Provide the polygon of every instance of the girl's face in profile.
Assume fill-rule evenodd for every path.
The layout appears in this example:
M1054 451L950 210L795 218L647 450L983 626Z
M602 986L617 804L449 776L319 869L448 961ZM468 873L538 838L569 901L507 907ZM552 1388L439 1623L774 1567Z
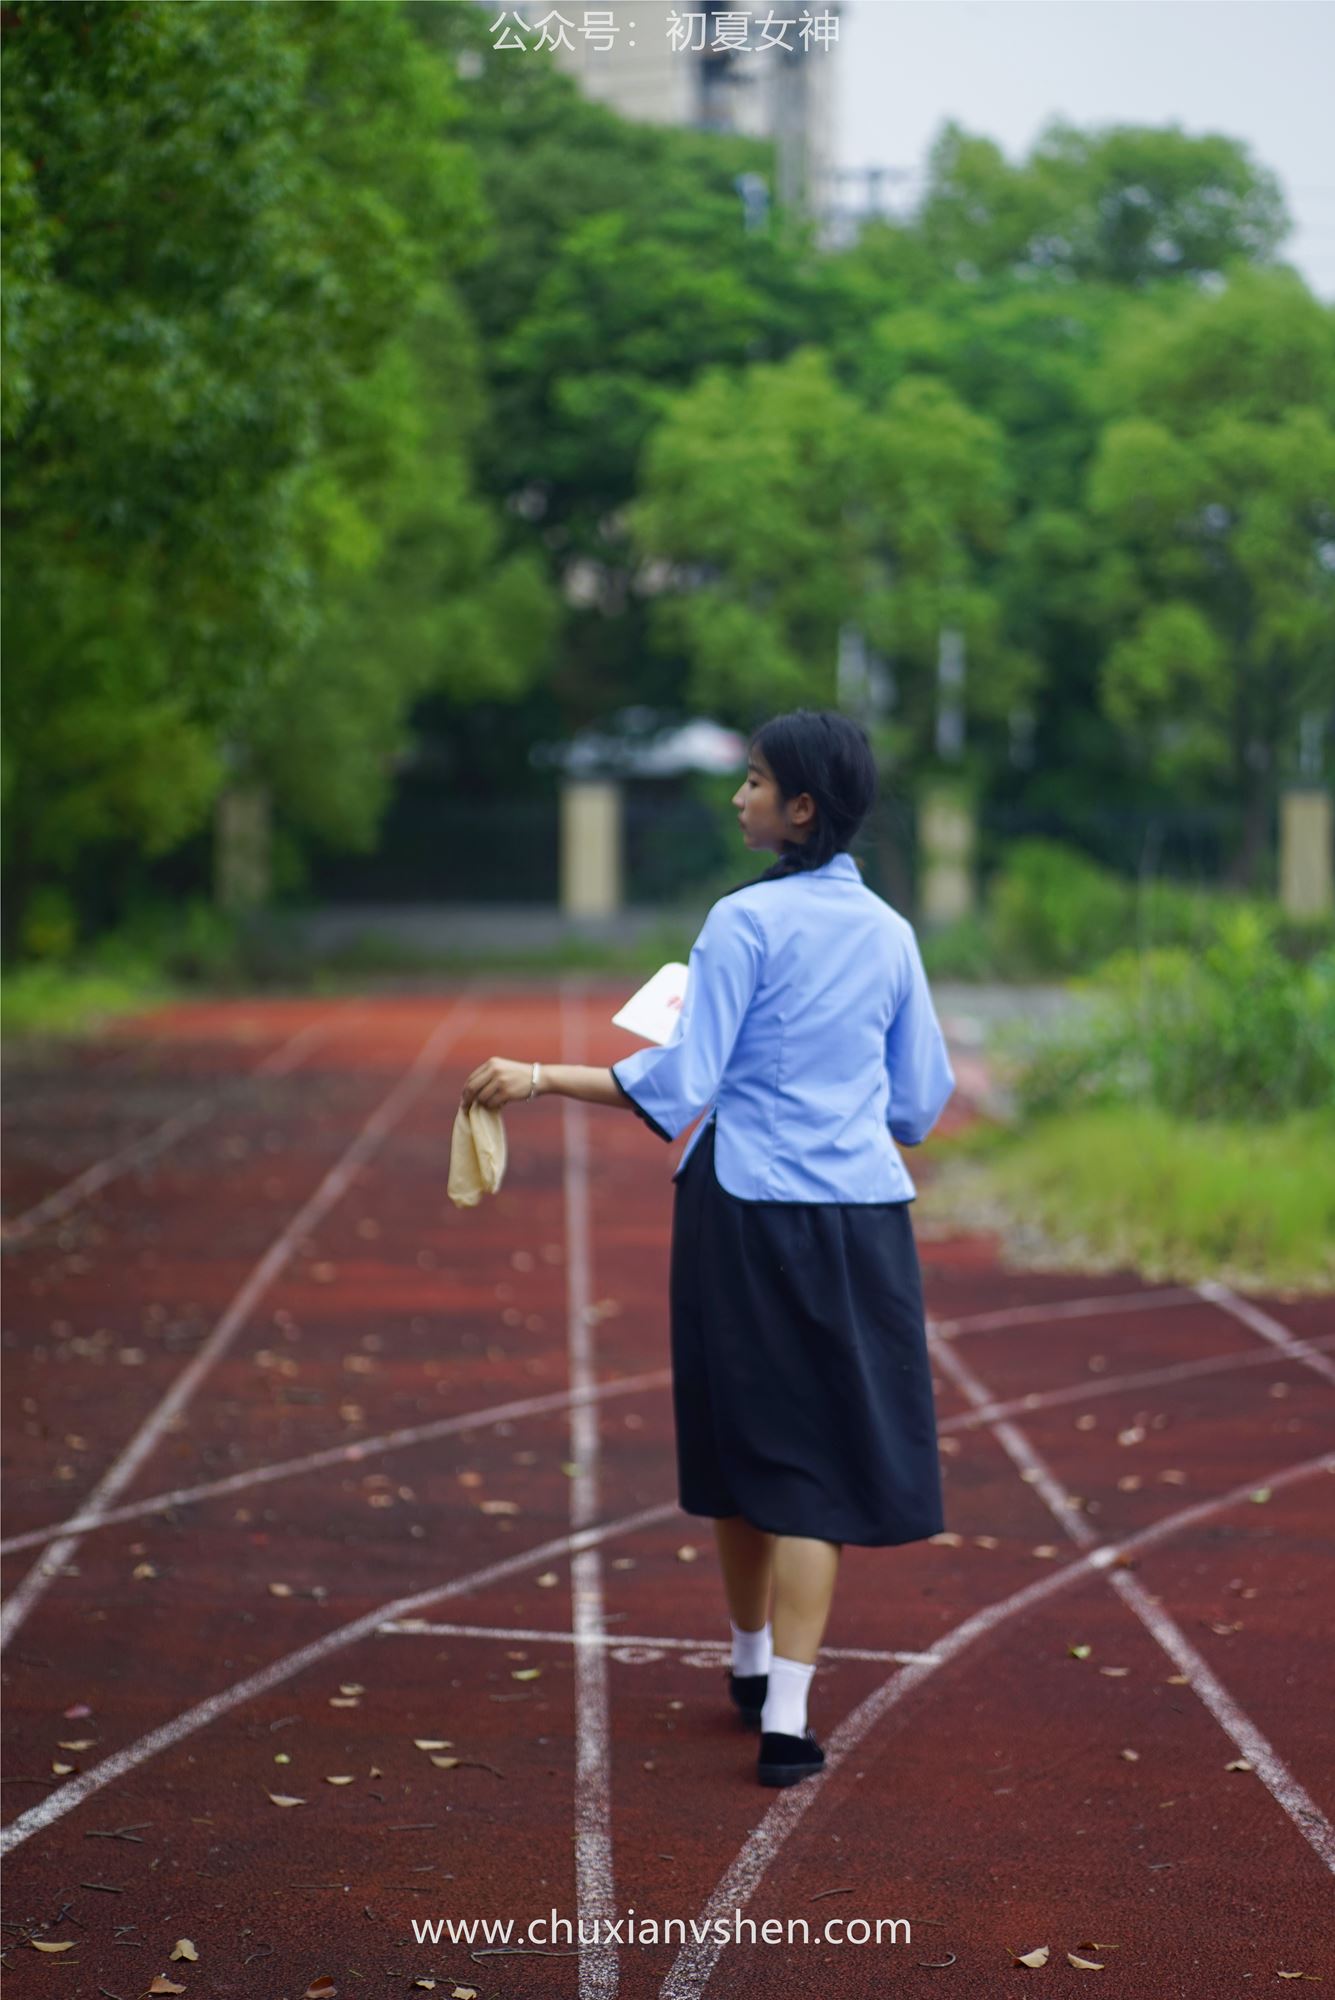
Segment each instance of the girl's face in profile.
M752 849L770 849L779 854L785 842L803 843L808 836L815 818L815 804L805 791L792 800L784 801L775 778L758 747L750 750L746 776L730 802L737 811L745 845Z

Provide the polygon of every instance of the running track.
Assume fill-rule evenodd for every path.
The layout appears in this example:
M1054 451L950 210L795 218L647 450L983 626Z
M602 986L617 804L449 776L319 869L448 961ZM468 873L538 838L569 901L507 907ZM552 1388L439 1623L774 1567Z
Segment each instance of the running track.
M930 1156L968 1116L970 1079L914 1168L946 1470L948 1537L898 1550L848 1550L811 1712L830 1758L823 1779L767 1794L721 1693L727 1629L707 1525L676 1509L665 1345L671 1150L633 1119L555 1099L507 1111L511 1165L500 1197L460 1213L445 1198L449 1135L463 1075L489 1053L606 1063L633 1044L608 1023L622 986L464 983L431 996L210 1004L158 1012L91 1046L12 1060L7 1094L4 1948L14 1993L142 1995L163 1974L187 1993L254 1997L473 1990L490 2000L1038 1993L1094 1986L1134 2000L1291 1990L1334 1978L1330 1558L1335 1466L1335 1313L1329 1301L1005 1270L992 1238L930 1239ZM516 1931L553 1910L567 1920L622 1919L621 1941L506 1951L417 1941L413 1926L441 1917L513 1918ZM719 1942L739 1913L757 1926L807 1921L811 1943ZM821 1938L829 1920L908 1920L878 1947ZM686 1923L686 1943L628 1943L628 1914ZM1011 1959L1047 1944L1041 1969Z

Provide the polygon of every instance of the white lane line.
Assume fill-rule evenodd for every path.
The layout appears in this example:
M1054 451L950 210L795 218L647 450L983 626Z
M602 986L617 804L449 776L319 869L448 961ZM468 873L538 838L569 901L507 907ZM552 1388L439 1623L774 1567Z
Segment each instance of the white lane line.
M0 1542L0 1555L48 1542L62 1534L100 1529L223 1495L233 1494L333 1466L346 1466L389 1453L512 1420L563 1410L578 1400L599 1401L642 1393L670 1385L671 1370L656 1370L646 1374L609 1380L584 1391L562 1390L495 1405L331 1447L294 1459L276 1462L192 1486L178 1488L95 1515L80 1513L44 1528L27 1531Z
M498 1584L531 1568L545 1568L571 1554L678 1519L677 1501L670 1500L578 1534L567 1534L406 1598L394 1598L203 1701L80 1774L0 1831L0 1857L128 1773L244 1704L365 1638L374 1638L383 1625L411 1619L423 1609ZM794 1804L806 1812L799 1794L814 1794L885 1711L998 1625L1096 1573L1122 1553L1132 1556L1246 1502L1259 1483L1277 1492L1322 1472L1335 1475L1335 1451L1285 1467L1209 1500L1199 1500L1114 1544L1105 1544L973 1614L937 1640L934 1651L889 1677L835 1731L825 1751L825 1774L785 1791L757 1828L757 1835ZM711 1913L732 1915L733 1905L722 1892L733 1878L730 1873L712 1896Z
M1184 1286L1119 1295L1094 1296L1075 1300L1036 1303L958 1318L928 1321L928 1332L940 1338L1025 1327L1050 1322L1199 1303L1201 1294L1194 1287Z
M1195 1503L1118 1542L1102 1544L1008 1597L978 1611L937 1640L934 1655L889 1677L829 1736L824 1772L780 1793L717 1882L693 1927L700 1934L719 1921L725 1936L733 1927L733 1911L744 1908L783 1848L832 1777L885 1715L980 1639L1054 1595L1105 1570L1120 1555L1134 1556L1239 1506L1247 1506L1250 1493L1263 1484L1274 1493L1319 1474L1335 1476L1335 1452L1264 1475L1215 1498ZM717 1934L684 1945L659 1990L663 2000L696 2000L711 1974L724 1945Z
M460 1624L438 1623L417 1619L388 1622L379 1628L382 1634L420 1637L458 1637L564 1645L575 1644L573 1633L533 1628L500 1628ZM610 1649L632 1647L708 1655L710 1664L726 1665L732 1655L727 1641L616 1633L604 1633L598 1642ZM889 1651L857 1648L821 1648L821 1660L843 1660L909 1664L938 1658L934 1653Z
M1142 1585L1123 1571L1109 1569L1102 1548L1098 1549L1108 1580L1131 1610L1182 1671L1190 1672L1192 1687L1302 1835L1331 1870L1335 1872L1335 1829L1233 1696L1224 1687L1162 1605L1153 1604ZM1053 1471L1019 1429L1005 1422L992 1426L993 1433L1026 1481L1041 1494L1052 1513L1077 1545L1088 1550L1100 1541ZM959 1355L945 1349L942 1359L961 1390L977 1408L990 1400L985 1386Z
M446 1583L384 1603L203 1701L77 1776L0 1831L1 1856L61 1818L113 1782L227 1714L362 1639L373 1637L384 1623L412 1617L418 1611L472 1591L486 1589L532 1567L543 1566L620 1536L659 1526L680 1512L675 1501L654 1506L576 1534L565 1534Z
M94 1516L78 1513L59 1521L0 1540L0 1556L44 1544L65 1533L92 1531L316 1471L406 1449L496 1423L564 1409L580 1397L567 1388L381 1434L186 1487L175 1488ZM1123 1376L1093 1377L1085 1382L989 1404L985 1409L963 1411L941 1421L938 1427L943 1434L983 1427L998 1419L1133 1390L1239 1370L1276 1366L1276 1356L1262 1351L1218 1355ZM600 1383L585 1395L597 1401L670 1387L670 1368ZM1282 1356L1298 1363L1335 1345L1335 1335L1311 1341L1287 1339Z
M677 1501L663 1503L576 1534L558 1537L451 1581L381 1605L202 1702L75 1777L0 1831L0 1856L53 1823L116 1780L231 1711L393 1622L410 1620L427 1607L488 1588L530 1568L545 1567L582 1549L659 1526L680 1516ZM1335 1452L1295 1465L1281 1468L1214 1498L1197 1502L1117 1543L1105 1544L974 1614L937 1640L934 1652L888 1678L838 1729L828 1744L826 1773L784 1792L756 1831L768 1841L767 1827L786 1812L795 1824L807 1807L799 1795L817 1790L884 1712L974 1642L1008 1619L1099 1572L1119 1554L1133 1555L1247 1502L1259 1483L1276 1492L1318 1474L1335 1475ZM723 1893L732 1877L728 1875L709 1906L731 1917L732 1905Z
M300 1239L312 1232L345 1192L362 1166L373 1156L398 1121L432 1081L448 1046L477 1007L475 1001L460 1001L430 1035L407 1072L365 1124L359 1134L255 1266L209 1336L97 1484L81 1513L99 1518L157 1446L167 1428L228 1349L261 1297L282 1271ZM0 1650L7 1645L60 1569L78 1546L78 1535L66 1535L51 1545L47 1560L34 1566L0 1606Z
M1200 1296L1230 1315L1259 1335L1285 1356L1304 1361L1327 1380L1335 1384L1335 1366L1328 1361L1317 1361L1304 1351L1308 1344L1301 1341L1271 1315L1234 1293L1229 1287L1218 1281L1204 1280L1195 1287Z
M1087 1382L990 1403L940 1421L941 1433L984 1427L1004 1417L1032 1412L1142 1388L1151 1388L1193 1379L1259 1367L1276 1367L1279 1358L1274 1353L1252 1351L1207 1357L1122 1376L1089 1378ZM1314 1341L1291 1340L1283 1347L1283 1357L1295 1361L1308 1361L1335 1344L1334 1335Z
M3 1224L3 1243L8 1246L26 1242L39 1227L66 1214L118 1177L167 1150L176 1140L214 1116L222 1100L216 1093L199 1098L146 1134L93 1165L23 1213ZM299 1030L248 1073L253 1076L282 1076L298 1065L319 1041L327 1038L336 1024L319 1020Z
M611 1826L611 1733L601 1548L596 1544L581 1548L571 1562L572 1638L574 1645L575 1781L574 1807L577 1937L586 1916L596 1922L596 1939L616 1914ZM588 1111L583 1101L562 1099L566 1231L568 1376L571 1389L580 1396L570 1406L570 1455L575 1468L570 1485L570 1522L573 1535L593 1525L598 1513L600 1480L599 1411L587 1394L595 1385L588 1154ZM611 2000L619 1986L619 1953L614 1943L600 1941L581 1948L579 1955L579 2000ZM561 1042L565 1063L582 1063L585 1053L582 986L563 979L560 992Z

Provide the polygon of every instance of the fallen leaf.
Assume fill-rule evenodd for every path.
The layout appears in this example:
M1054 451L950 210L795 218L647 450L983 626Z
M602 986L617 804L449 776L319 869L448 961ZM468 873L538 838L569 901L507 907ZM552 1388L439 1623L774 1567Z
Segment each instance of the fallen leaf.
M1082 1958L1069 1951L1066 1955L1070 1964L1080 1969L1105 1969L1103 1965L1094 1961Z
M51 1769L54 1775L60 1776L72 1774L78 1769L76 1765L60 1762L52 1762Z
M293 1594L293 1588L288 1584L281 1582L270 1582L268 1586L269 1594L281 1598L290 1598Z
M1123 1748L1119 1753L1122 1758L1127 1761L1139 1761L1140 1753L1132 1748Z
M461 1760L454 1756L432 1756L431 1761L436 1768L449 1769L457 1767Z
M281 1807L292 1807L307 1803L304 1799L295 1796L268 1794L274 1804Z
M341 1775L326 1775L325 1782L338 1786L350 1784L356 1780L352 1774Z
M1107 1677L1123 1677L1129 1674L1130 1670L1125 1667L1113 1666L1104 1666L1099 1669L1100 1673Z
M329 1705L342 1708L351 1708L361 1706L359 1697L336 1696L329 1698Z
M1053 1545L1038 1545L1031 1552L1034 1557L1042 1559L1054 1559L1059 1555L1059 1549Z
M699 1552L694 1546L685 1545L677 1549L676 1556L679 1561L689 1563L697 1560Z
M1237 1759L1227 1764L1224 1769L1232 1771L1250 1772L1254 1767L1248 1759Z
M511 1501L498 1499L484 1500L479 1503L479 1510L488 1515L516 1515L521 1511L518 1503Z
M198 1951L191 1940L183 1938L178 1940L170 1955L171 1960L183 1959L193 1962L198 1962L199 1956Z
M1013 1950L1011 1954L1014 1964L1030 1967L1041 1967L1047 1963L1050 1953L1050 1947L1045 1945L1025 1954L1016 1954Z
M510 1677L520 1681L529 1681L539 1677L542 1670L538 1668L513 1669Z
M973 1538L975 1546L990 1550L999 1546L998 1538L990 1535L978 1535Z
M1090 1657L1092 1650L1092 1645L1086 1643L1068 1647L1068 1652L1071 1657L1082 1660Z
M1175 1685L1188 1685L1189 1681L1188 1676L1179 1674L1167 1678L1164 1684Z
M331 1975L322 1975L313 1980L305 1991L304 2000L334 2000L337 1990Z
M537 1577L536 1581L537 1587L549 1588L558 1584L559 1578L556 1572L547 1572Z
M77 1719L90 1716L93 1712L90 1706L85 1703L76 1703L62 1712L64 1719Z
M449 1749L453 1747L452 1739L413 1739L415 1747L425 1751L435 1751Z
M1298 1971L1277 1970L1276 1976L1282 1979L1297 1979L1319 1981L1322 1976L1309 1974Z
M942 1531L928 1538L931 1543L944 1546L959 1547L963 1545L963 1537L958 1533L951 1531Z
M364 1685L352 1683L340 1684L340 1693L346 1696L358 1696L366 1692Z
M1120 1948L1115 1944L1100 1944L1089 1941L1082 1941L1077 1943L1075 1949L1080 1952L1086 1952L1100 1954Z
M49 1942L30 1938L26 1941L35 1949L46 1954L58 1954L72 1949L77 1941Z
M1272 1488L1262 1488L1252 1491L1249 1495L1249 1499L1255 1504L1265 1504L1272 1496Z
M148 1995L171 1995L184 1993L187 1989L184 1984L171 1981L166 1975L159 1974L155 1976L150 1986L146 1990Z
M412 1982L416 1988L424 1988L428 1990L435 1990L436 1982L434 1978L426 1977L419 1977Z
M478 2000L478 1990L469 1986L456 1985L451 1992L450 2000Z

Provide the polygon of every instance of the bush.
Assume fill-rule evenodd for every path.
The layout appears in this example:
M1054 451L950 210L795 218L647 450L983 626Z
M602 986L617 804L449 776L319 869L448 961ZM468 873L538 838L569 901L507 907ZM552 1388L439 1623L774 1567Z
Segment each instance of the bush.
M1073 972L1088 968L1130 941L1134 934L1132 917L1133 891L1130 885L1078 852L1046 839L1018 841L1008 852L1004 868L993 882L989 904L989 924L998 959L1019 974Z
M1233 1118L1262 1122L1335 1104L1335 950L1320 951L1307 965L1296 964L1277 948L1272 927L1255 910L1240 908L1217 920L1217 936L1199 952L1175 947L1139 954L1124 951L1107 962L1093 988L1098 1004L1090 1016L1023 1060L1017 1088L1020 1105L1032 1114L1058 1110L1079 1101L1145 1103L1188 1119Z

